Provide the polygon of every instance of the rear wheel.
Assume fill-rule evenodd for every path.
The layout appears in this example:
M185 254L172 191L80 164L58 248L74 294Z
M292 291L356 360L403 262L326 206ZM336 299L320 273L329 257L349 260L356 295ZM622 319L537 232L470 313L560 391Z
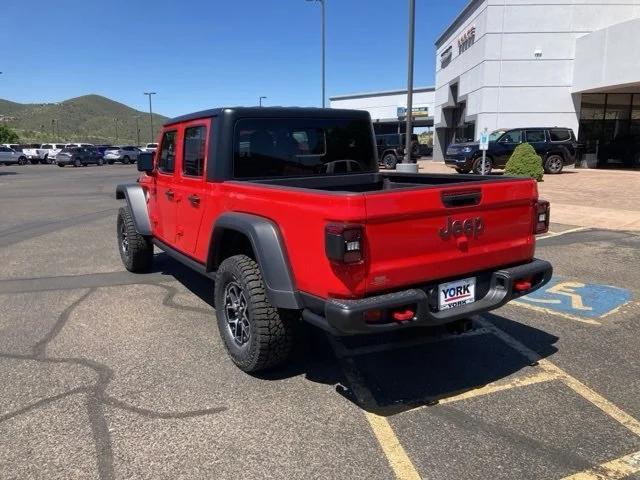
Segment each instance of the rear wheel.
M398 161L397 157L393 154L392 153L388 153L384 155L383 160L383 165L388 169L395 169Z
M148 271L151 267L153 258L153 246L149 239L141 235L136 231L133 216L128 206L119 209L117 221L117 235L119 251L123 264L127 270L136 273Z
M228 353L234 363L244 372L255 372L278 366L286 361L290 356L293 345L294 319L285 312L280 312L269 303L259 265L246 255L236 255L223 261L218 270L215 282L215 303L218 328Z
M109 160L108 163L109 165L113 165L114 163L114 161L113 160Z
M99 166L103 166L104 164L104 160L103 158L99 158L96 163Z
M130 163L130 159L129 156L124 156L122 160L123 165L124 164L128 164Z
M485 161L484 172L482 172L483 164L482 157L478 157L475 161L472 169L475 174L482 175L480 174L489 175L491 172L493 167L491 159L488 156Z
M545 173L552 174L558 174L562 172L563 168L563 158L558 155L550 155L546 160L544 165L544 169Z
M18 162L19 165L26 165L27 163L27 158L25 157L19 157Z
M57 163L58 166L62 168L63 167L66 165L62 163Z
M82 165L81 159L77 158L73 161L73 166L76 167L81 167Z

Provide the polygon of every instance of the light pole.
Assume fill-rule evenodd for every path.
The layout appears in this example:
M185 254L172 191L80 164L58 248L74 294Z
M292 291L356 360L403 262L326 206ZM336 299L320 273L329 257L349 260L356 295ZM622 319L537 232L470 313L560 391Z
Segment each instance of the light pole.
M139 120L140 116L135 116L136 124L136 125L137 145L140 146L140 135Z
M263 99L267 99L269 97L263 96L259 96L259 106L262 107L263 105L262 106L262 101Z
M326 43L325 24L325 0L306 0L309 2L319 2L321 5L321 30L322 34L321 47L321 64L322 98L322 107L325 108L325 47Z
M417 173L418 169L417 162L415 165L411 163L412 142L413 120L413 92L414 70L414 51L415 29L415 0L409 0L408 54L408 74L407 97L406 130L406 139L405 156L403 160L403 164L400 169L402 171L411 171Z
M117 118L114 118L115 132L115 142L117 145L118 141L118 131Z
M149 108L150 128L150 143L153 142L154 130L153 126L152 99L152 95L156 94L156 92L144 92L144 95L147 95L149 98Z

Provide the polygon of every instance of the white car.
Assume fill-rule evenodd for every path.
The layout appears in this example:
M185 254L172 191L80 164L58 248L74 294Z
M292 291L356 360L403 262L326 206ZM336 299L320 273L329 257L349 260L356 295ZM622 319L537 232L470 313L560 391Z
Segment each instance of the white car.
M108 164L112 164L117 161L127 164L137 161L139 154L143 152L138 147L132 146L113 146L106 149L104 153L104 159Z
M24 152L28 158L39 159L41 163L45 163L50 164L54 162L56 156L65 146L65 144L59 143L46 143L48 144L43 144L37 149L26 149ZM29 157L29 155L33 155L35 157Z
M147 153L153 153L157 150L158 144L156 143L147 143L145 147L141 147L140 150Z
M2 145L0 148L0 164L7 165L15 164L24 165L27 163L27 159L25 155L21 152L17 152L9 147Z

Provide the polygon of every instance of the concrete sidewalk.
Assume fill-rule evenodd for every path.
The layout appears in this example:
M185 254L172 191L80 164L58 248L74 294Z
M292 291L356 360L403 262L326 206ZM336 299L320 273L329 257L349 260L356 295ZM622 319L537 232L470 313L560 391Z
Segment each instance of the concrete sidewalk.
M585 227L627 231L640 231L640 171L595 170L567 168L561 175L545 175L544 182L538 184L540 197L550 201L552 205L551 219L555 223ZM421 173L450 173L456 175L455 171L438 162L424 160L419 162Z

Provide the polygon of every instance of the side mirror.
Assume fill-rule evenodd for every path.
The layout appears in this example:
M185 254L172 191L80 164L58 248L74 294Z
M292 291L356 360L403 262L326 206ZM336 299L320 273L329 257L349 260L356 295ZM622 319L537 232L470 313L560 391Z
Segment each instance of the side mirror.
M153 172L153 165L154 153L143 152L139 154L137 162L137 171L142 172L149 174Z

